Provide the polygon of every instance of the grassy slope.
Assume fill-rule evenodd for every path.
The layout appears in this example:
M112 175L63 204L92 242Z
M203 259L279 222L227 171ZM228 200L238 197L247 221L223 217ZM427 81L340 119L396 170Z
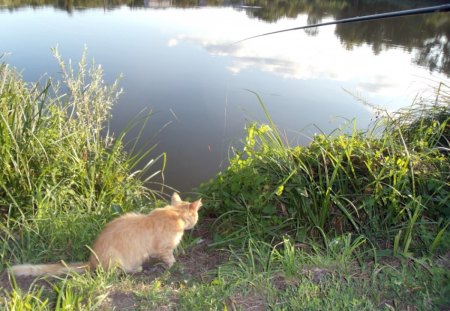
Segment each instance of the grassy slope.
M330 137L316 136L309 147L288 148L277 132L269 117L269 125L249 125L244 150L237 151L228 169L199 189L206 202L199 227L185 236L176 256L178 263L169 272L150 262L143 273L129 275L101 272L97 274L58 279L52 278L11 280L3 272L0 282L3 291L0 308L11 310L200 310L380 310L405 309L434 310L450 308L450 264L447 226L449 222L448 99L445 93L439 93L440 106L415 106L396 117L389 116L365 133L352 131ZM63 65L63 71L68 91L66 96L51 96L51 91L23 82L16 72L4 65L0 68L1 156L0 184L1 238L1 263L3 267L16 262L42 262L86 259L87 247L107 220L136 206L155 206L155 196L131 173L137 160L124 153L121 134L115 140L100 134L109 115L105 113L114 101L116 89L102 85L100 68L87 70L82 61L79 75ZM77 118L70 113L76 107Z

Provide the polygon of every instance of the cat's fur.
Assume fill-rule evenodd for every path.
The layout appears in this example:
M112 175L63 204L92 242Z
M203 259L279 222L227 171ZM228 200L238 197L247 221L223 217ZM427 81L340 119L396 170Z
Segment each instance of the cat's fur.
M131 213L123 215L107 224L94 243L89 261L85 263L73 263L67 265L63 263L32 265L27 264L13 266L9 269L15 276L26 275L36 276L47 274L56 275L65 274L71 271L81 273L87 270L94 270L99 266L107 270L116 266L127 272L136 272L141 271L143 262L149 257L158 257L170 268L175 261L173 252L181 240L184 230L193 228L198 220L198 211L202 204L200 199L192 203L182 201L178 194L174 193L171 199L171 204L163 208L156 208L147 215Z

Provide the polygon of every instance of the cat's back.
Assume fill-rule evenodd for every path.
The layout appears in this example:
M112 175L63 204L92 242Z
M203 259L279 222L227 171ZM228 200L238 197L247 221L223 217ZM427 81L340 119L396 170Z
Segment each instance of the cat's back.
M134 235L136 232L149 231L159 231L165 227L176 227L180 217L175 209L170 206L168 206L161 208L157 208L153 210L147 215L138 213L127 213L113 220L107 224L97 239L101 240L109 237Z
M135 232L139 231L142 226L145 219L145 215L140 214L136 213L127 213L109 222L101 232L97 238L93 245L94 249L98 248L101 245L105 245L106 242L110 243L116 240L117 242L117 237L120 237L120 240L124 239L131 238L135 235Z
M128 227L130 228L133 226L138 225L144 221L146 215L141 214L137 213L127 213L113 220L106 225L103 231L113 230L117 230L118 228L123 227L124 229Z

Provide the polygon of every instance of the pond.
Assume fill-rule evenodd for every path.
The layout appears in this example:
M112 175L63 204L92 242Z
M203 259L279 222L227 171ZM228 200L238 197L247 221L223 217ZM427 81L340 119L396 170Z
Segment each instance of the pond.
M289 139L291 145L306 144L315 132L329 133L355 117L358 128L365 128L375 116L367 103L394 110L411 104L416 96L433 96L429 90L440 82L448 83L450 71L450 13L438 13L293 31L237 42L251 36L282 29L358 16L443 4L448 1L394 1L352 0L332 1L318 0L264 1L250 0L232 1L128 0L100 1L0 0L0 54L6 53L2 60L21 70L26 81L58 75L58 67L50 49L57 46L63 57L77 63L86 45L89 57L105 69L105 80L112 83L121 73L124 92L114 109L111 129L117 133L142 109L149 108L155 113L142 138L158 145L154 153L167 152L167 165L164 175L166 184L182 191L188 191L226 168L231 146L236 146L243 137L245 124L250 121L266 121L256 96L248 90L260 95L272 117Z

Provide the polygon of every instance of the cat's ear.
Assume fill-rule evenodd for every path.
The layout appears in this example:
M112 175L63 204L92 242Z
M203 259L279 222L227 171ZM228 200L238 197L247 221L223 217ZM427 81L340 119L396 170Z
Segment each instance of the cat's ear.
M189 207L190 210L196 212L201 208L202 204L201 199L198 200L190 204Z
M179 193L174 192L171 198L171 205L176 205L182 202L182 201L179 195L177 194Z

